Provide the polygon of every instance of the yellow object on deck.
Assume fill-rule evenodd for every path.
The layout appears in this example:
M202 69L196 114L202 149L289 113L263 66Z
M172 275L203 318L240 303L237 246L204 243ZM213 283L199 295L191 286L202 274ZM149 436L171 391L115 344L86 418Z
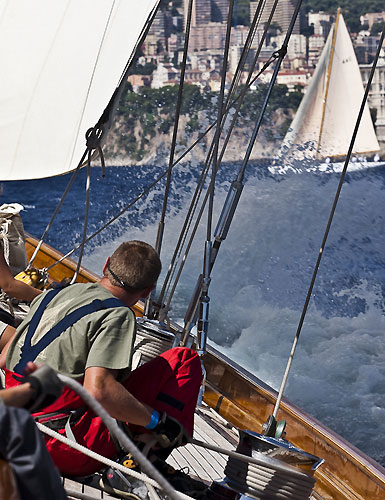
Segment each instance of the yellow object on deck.
M35 288L39 289L43 289L47 282L48 276L45 270L40 270L35 268L31 268L18 273L14 278L25 283Z

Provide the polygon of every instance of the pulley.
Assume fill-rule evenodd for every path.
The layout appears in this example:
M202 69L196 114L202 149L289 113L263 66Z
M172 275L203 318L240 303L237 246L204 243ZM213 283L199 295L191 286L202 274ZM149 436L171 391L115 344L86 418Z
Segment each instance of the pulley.
M286 421L284 420L277 421L274 416L275 415L270 415L266 422L263 424L262 429L262 433L264 436L275 437L276 439L280 439L284 434L284 433L286 426Z
M14 278L25 283L35 288L39 289L43 289L46 284L47 284L48 280L48 273L46 269L38 269L31 267L19 273Z

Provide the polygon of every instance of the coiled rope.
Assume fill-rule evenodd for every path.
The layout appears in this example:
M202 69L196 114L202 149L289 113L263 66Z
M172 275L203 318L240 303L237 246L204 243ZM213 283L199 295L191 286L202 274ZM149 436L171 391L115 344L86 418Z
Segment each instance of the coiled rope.
M156 322L149 322L147 321L142 323L138 321L134 349L134 358L140 354L140 362L146 362L155 357L158 356L167 350L173 347L175 339L175 335L167 331L160 329Z
M315 482L315 478L301 470L274 458L266 456L262 453L256 453L251 457L206 443L193 439L190 443L218 453L228 455L229 459L226 466L225 471L229 486L238 491L248 493L258 498L292 500L308 500L312 492Z

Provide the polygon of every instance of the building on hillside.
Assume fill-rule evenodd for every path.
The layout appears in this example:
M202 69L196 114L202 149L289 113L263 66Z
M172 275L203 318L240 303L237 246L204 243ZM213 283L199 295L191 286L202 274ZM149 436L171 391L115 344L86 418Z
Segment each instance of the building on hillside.
M294 0L281 0L277 5L272 21L278 25L283 33L286 33L291 21L294 12L295 6ZM265 6L261 14L260 22L261 26L265 25L268 21L272 8L276 0L266 0ZM300 34L300 21L298 16L293 29L293 34ZM258 4L258 2L254 2L250 1L250 14L253 13L252 17L253 19L254 15L257 6L253 4Z
M306 87L311 76L309 72L304 70L299 71L283 70L278 73L277 78L277 84L283 84L287 86L289 91L295 90L295 86L299 84L302 88Z
M369 30L372 28L373 24L378 23L383 23L385 20L385 12L379 12L377 13L366 13L365 15L361 16L360 17L360 21L362 26L367 26Z
M143 53L146 60L147 61L151 60L156 58L159 52L160 46L158 43L157 35L148 33L143 43L142 48Z
M181 58L177 57L176 59L178 64L179 64L183 57L184 37L179 33L174 33L169 36L168 41L168 53L170 58L173 59L176 53Z
M225 45L226 31L226 24L209 22L208 24L197 25L191 28L189 47L191 51L223 50Z
M215 70L220 71L222 63L222 57L211 53L197 52L188 55L187 65L187 69L198 70L202 72Z
M335 19L335 16L321 11L319 12L309 12L307 16L308 18L308 25L313 26L314 30L314 35L320 35L326 40L332 25Z
M228 14L229 8L229 0L211 0L210 2L208 1L207 3L211 3L211 21L214 22L220 22L228 24L227 23Z
M161 10L159 8L154 19L147 36L149 36L154 40L157 47L158 54L160 50L166 50L167 46L167 39L169 34L168 31L167 14Z
M385 148L385 59L384 57L378 62L368 97L368 102L370 109L375 109L375 124L376 134L382 148ZM371 64L360 65L360 69L364 85L366 88L371 68Z
M166 85L170 85L179 84L179 73L177 69L170 63L159 63L157 67L154 71L152 77L151 87L157 89L162 87Z
M192 7L191 26L193 27L211 22L211 0L194 0ZM183 4L184 8L184 24L186 27L186 23L188 12L189 0L184 0Z
M299 34L293 34L290 38L287 50L287 58L292 59L296 58L300 56L306 56L306 36ZM282 34L272 38L271 41L275 43L278 48L282 46L285 38L285 34Z
M373 60L376 53L379 40L380 36L369 36L365 34L366 33L361 31L354 42L354 48L359 65L360 64L370 64Z
M229 0L194 0L192 7L191 27L192 25L193 27L212 22L227 23L229 4ZM184 8L184 23L186 26L186 22L188 11L189 0L184 0L183 4Z
M228 72L234 75L238 66L241 56L243 48L241 45L231 45L229 52L229 59ZM243 69L245 72L249 72L253 65L255 57L255 50L251 48L248 52L245 63L244 62Z
M314 66L316 65L322 52L325 42L324 36L320 34L314 34L309 37L308 42L308 63Z
M246 26L238 25L231 28L231 32L230 45L239 46L244 46L247 40L249 33L250 27ZM258 47L260 39L261 39L262 33L261 31L257 30L251 43L250 47L254 49Z
M132 85L134 92L137 92L140 87L150 87L151 85L152 79L152 75L141 75L133 74L128 76L127 81Z

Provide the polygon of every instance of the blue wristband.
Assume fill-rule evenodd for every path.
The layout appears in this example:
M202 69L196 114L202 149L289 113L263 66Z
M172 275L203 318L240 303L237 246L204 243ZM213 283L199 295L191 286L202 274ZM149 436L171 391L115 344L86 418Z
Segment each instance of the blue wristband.
M150 422L144 427L147 429L154 430L157 425L158 424L160 415L159 414L155 409L152 414Z

